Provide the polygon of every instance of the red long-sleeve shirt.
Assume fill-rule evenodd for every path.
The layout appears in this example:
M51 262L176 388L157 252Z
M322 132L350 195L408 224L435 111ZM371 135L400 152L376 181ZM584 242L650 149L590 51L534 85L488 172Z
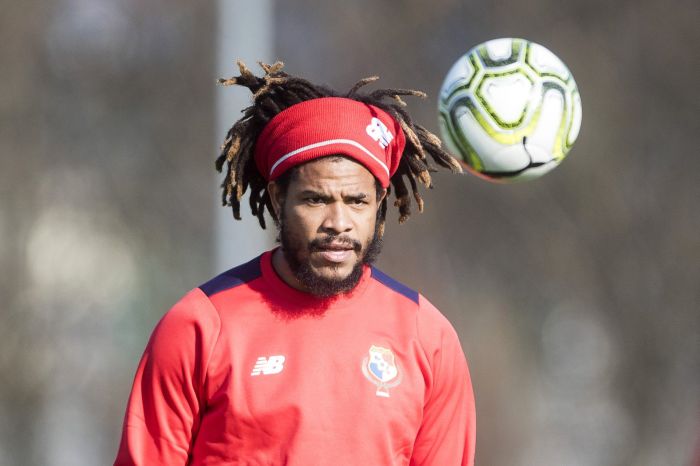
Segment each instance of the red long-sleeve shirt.
M121 443L115 465L363 465L473 465L475 438L475 419L473 393L467 364L456 333L446 319L422 296L369 266L354 291L333 300L322 300L287 286L271 266L271 251L252 261L236 268L189 292L163 317L153 333L138 368L127 409Z

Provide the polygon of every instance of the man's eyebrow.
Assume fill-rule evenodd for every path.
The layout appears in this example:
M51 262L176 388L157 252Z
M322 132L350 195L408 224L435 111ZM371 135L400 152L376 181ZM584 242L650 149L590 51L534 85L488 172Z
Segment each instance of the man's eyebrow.
M367 193L358 193L354 194L349 194L342 197L346 200L363 200L368 198L369 197Z
M312 189L307 189L302 191L298 194L302 197L305 197L309 196L322 198L323 199L327 199L331 197L327 194L320 191L310 190Z
M331 200L334 197L321 191L317 191L310 189L305 189L299 193L299 196L303 198L308 197L312 197L319 198L325 201ZM358 193L348 194L342 196L344 201L351 201L364 200L370 197L368 194L363 192Z

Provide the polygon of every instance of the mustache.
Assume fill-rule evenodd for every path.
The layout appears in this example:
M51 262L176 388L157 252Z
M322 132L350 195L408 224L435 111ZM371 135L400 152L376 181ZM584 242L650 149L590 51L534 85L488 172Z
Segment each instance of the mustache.
M340 245L348 247L352 249L358 254L362 249L362 244L358 241L351 238L339 236L328 236L326 237L312 240L308 243L309 251L318 251L326 249L332 245Z

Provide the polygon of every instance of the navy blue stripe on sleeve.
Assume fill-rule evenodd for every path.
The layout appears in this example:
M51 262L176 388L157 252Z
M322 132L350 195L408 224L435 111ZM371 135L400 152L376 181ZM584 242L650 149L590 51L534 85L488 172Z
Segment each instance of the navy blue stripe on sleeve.
M372 266L372 278L373 278L398 293L404 296L413 301L417 304L419 303L419 294L418 292L395 280L389 276L385 274L378 269Z
M242 285L258 278L262 275L261 271L260 262L260 256L250 261L231 269L217 276L199 287L208 297L223 291Z

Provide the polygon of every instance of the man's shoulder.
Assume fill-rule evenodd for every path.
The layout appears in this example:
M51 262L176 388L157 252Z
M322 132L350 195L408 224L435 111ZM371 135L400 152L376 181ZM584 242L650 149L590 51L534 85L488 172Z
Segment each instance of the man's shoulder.
M371 269L371 278L384 287L387 291L395 293L404 297L416 304L419 305L421 297L420 293L383 272L376 267L372 266Z
M433 317L444 318L440 312L421 292L417 291L405 284L380 270L376 266L371 266L371 277L374 281L379 283L387 292L394 293L402 296L411 301L417 308L426 312Z
M247 262L222 273L203 284L198 287L207 297L211 297L216 294L244 285L262 276L261 263L261 255Z
M372 279L379 283L387 292L402 296L406 298L403 302L408 306L401 306L405 310L411 310L412 314L415 318L416 328L420 339L426 347L433 347L440 344L444 338L453 340L458 338L455 329L446 316L421 293L400 282L373 266L371 275Z

